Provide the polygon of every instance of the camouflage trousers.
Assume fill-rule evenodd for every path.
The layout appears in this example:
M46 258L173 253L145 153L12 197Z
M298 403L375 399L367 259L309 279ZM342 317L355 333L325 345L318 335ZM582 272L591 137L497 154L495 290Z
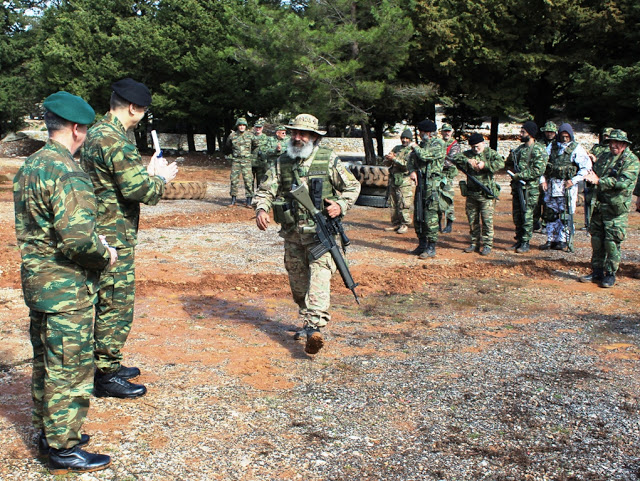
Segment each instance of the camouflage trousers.
M238 188L241 175L244 183L245 193L246 197L253 197L254 190L253 189L253 175L250 158L244 159L233 159L232 161L230 179L230 196L238 196Z
M330 289L331 277L336 270L336 266L330 253L326 253L316 260L312 259L309 251L315 244L304 245L285 240L284 247L284 263L288 274L290 286L294 301L299 307L299 312L303 322L303 327L309 327L318 328L326 326L331 319L329 312L330 302Z
M101 276L96 311L94 333L94 353L96 368L105 373L118 371L123 357L121 351L128 337L133 321L135 293L135 285L134 248L118 249L118 259L115 264L104 271Z
M93 326L93 305L84 309L55 313L46 313L30 310L30 336L33 349L32 394L33 405L32 422L36 430L44 430L48 443L52 448L65 449L75 446L81 440L81 429L89 408L93 384L94 367L92 338Z
M470 228L471 244L493 247L494 230L493 225L493 218L495 206L495 199L489 199L480 194L467 194L465 208Z
M591 235L592 257L591 261L593 270L600 270L606 273L615 274L618 270L621 257L621 243L625 240L628 217L628 212L618 216L609 205L596 202L592 216L589 231Z
M455 220L454 203L455 190L453 178L455 178L455 173L452 179L449 175L445 175L440 185L440 197L446 201L439 204L439 217L443 217L444 219L453 221Z
M254 183L254 190L258 188L264 177L269 169L268 165L265 163L257 166L252 167L252 172Z
M389 195L391 215L391 222L394 226L409 225L411 221L411 215L410 210L413 199L413 185L408 175L394 174L389 177L390 186ZM401 176L401 179L395 178L395 176Z
M515 237L518 242L529 242L533 234L534 210L538 204L539 194L539 188L535 185L531 186L523 186L523 192L525 199L526 212L522 212L520 201L516 191L512 186L512 216L516 231Z
M434 196L432 190L427 189L425 192L426 202L424 202L423 213L423 219L418 219L414 206L414 228L418 238L425 238L430 242L436 242L438 237L439 229L439 220L438 213L439 205L437 196Z

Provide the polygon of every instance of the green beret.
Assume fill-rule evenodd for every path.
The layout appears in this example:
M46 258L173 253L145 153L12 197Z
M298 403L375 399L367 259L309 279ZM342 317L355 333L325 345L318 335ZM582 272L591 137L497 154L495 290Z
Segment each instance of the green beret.
M59 91L47 97L43 103L43 107L48 111L68 121L79 124L86 125L91 124L95 118L95 112L91 106L82 98L71 94L65 91Z
M145 107L150 105L152 101L152 97L150 91L145 85L130 78L126 78L116 82L111 86L114 92L127 101L140 106Z

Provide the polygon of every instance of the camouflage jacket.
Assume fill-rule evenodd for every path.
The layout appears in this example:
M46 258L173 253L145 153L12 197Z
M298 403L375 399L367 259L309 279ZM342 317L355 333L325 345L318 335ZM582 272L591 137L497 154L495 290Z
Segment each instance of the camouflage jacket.
M235 160L252 160L254 157L253 151L258 145L257 139L253 133L246 130L243 133L236 130L231 133L227 139L226 144L227 150L231 151L231 157Z
M414 154L410 158L408 166L409 172L413 172L419 169L423 172L426 172L430 179L442 177L442 175L446 151L445 142L440 138L436 137L432 137L421 142L419 146L413 147Z
M530 147L523 143L511 151L507 159L506 164L508 168L512 168L516 176L512 183L521 180L525 182L527 187L538 187L540 177L545 172L548 160L548 155L544 146L538 142L534 142L532 146Z
M159 178L149 176L136 147L129 139L121 122L109 112L102 120L98 122L89 130L82 149L81 160L82 168L91 176L98 204L98 213L97 220L100 233L106 235L109 245L118 248L134 247L137 243L137 234L140 212L140 203L154 205L158 203L164 192L164 182Z
M489 147L485 147L482 153L477 154L471 149L465 151L454 158L454 163L472 175L492 191L497 198L500 189L494 178L494 174L499 170L504 167L504 159L499 153ZM468 196L478 198L487 197L487 194L482 191L474 182L468 180L467 185ZM484 168L479 171L475 171L468 163L472 159L485 162Z
M640 167L640 162L635 154L628 147L618 156L613 156L610 151L603 153L593 165L593 170L599 178L599 183L595 186L596 198L602 204L606 204L610 206L614 206L618 215L629 212L633 191L637 181Z
M604 153L609 151L609 145L607 144L601 144L600 143L593 145L593 146L590 151L590 153L594 155L597 158Z
M408 165L410 161L410 157L412 156L413 150L411 146L403 147L402 145L398 145L393 148L391 152L395 155L394 159L389 163L389 170L390 174L402 174L409 175L408 169Z
M451 137L448 141L445 141L446 155L443 170L446 178L450 179L454 179L458 172L452 159L462 151L460 145L455 138Z
M22 259L21 274L23 292L26 305L31 309L42 312L63 312L85 308L96 302L99 272L108 265L110 256L108 251L101 243L96 232L96 203L90 178L80 167L66 148L56 141L49 140L43 148L27 158L14 179L15 228Z
M286 151L290 136L285 136L285 138L281 140L274 136L271 137L269 137L269 142L265 147L263 152L266 158L269 167L275 164L276 159L283 153ZM279 144L280 146L280 150L276 149Z
M259 136L254 136L254 140L252 143L253 153L254 157L252 163L252 167L266 167L267 165L266 149L267 149L270 142L271 137L263 133Z

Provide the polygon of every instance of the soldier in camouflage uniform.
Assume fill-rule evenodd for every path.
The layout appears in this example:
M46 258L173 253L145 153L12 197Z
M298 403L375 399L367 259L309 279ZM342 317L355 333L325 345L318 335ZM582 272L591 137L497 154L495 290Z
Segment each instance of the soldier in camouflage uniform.
M603 154L610 151L610 146L608 142L613 128L607 127L602 130L598 144L593 145L589 153L592 163L595 163L598 157Z
M134 128L142 119L151 100L151 95L146 86L131 79L123 79L113 84L109 112L89 130L81 155L82 168L91 176L98 202L98 228L118 251L119 257L118 262L103 273L100 279L99 301L96 307L95 334L95 353L96 373L94 395L101 397L135 398L146 394L145 386L127 381L141 374L137 367L126 367L122 365L122 350L129 334L133 320L135 289L135 267L134 262L141 203L154 205L158 203L164 191L166 183L175 177L177 170L175 163L168 165L164 159L154 156L146 169L136 147L127 136L127 131Z
M443 170L443 175L440 189L439 218L439 224L443 219L446 223L442 229L443 234L452 232L452 224L455 219L454 206L454 197L455 195L454 184L458 171L451 159L458 155L461 151L460 145L453 136L453 128L449 123L444 123L440 129L441 135L446 147L446 155Z
M565 122L558 128L558 141L550 143L547 147L547 152L549 156L546 172L541 178L541 185L545 193L547 242L540 247L541 250L565 250L569 245L570 237L574 227L570 218L575 212L577 198L578 184L592 167L592 163L585 149L575 141L572 127Z
M533 228L534 232L541 231L545 225L544 216L545 218L544 212L546 209L544 199L544 192L542 189L541 185L538 186L539 191L538 200L533 212ZM543 143L545 147L554 142L557 135L557 125L552 121L547 121L540 130L544 134Z
M344 215L355 202L360 192L360 184L343 164L332 150L318 145L325 132L318 130L318 118L308 114L299 114L287 128L291 135L286 152L279 157L275 166L269 170L256 195L256 223L259 229L266 230L270 221L268 213L273 209L275 222L281 225L280 236L284 238L284 260L294 301L298 304L306 339L305 353L315 354L322 348L324 341L320 331L330 320L330 280L337 267L329 251L314 261L310 251L317 243L314 223L308 212L289 196L293 184L300 185L305 182L310 188L314 201L332 218Z
M385 165L389 165L389 195L391 207L391 220L392 226L384 229L389 232L395 231L399 234L405 234L411 221L410 214L410 210L413 194L413 184L409 176L408 167L409 158L413 151L411 144L414 135L410 129L406 129L401 136L401 145L395 146L385 157Z
M438 211L439 207L439 190L442 179L444 162L446 154L445 142L436 135L437 128L435 123L428 119L424 119L417 126L421 140L420 146L412 142L413 153L410 157L408 168L411 180L416 184L416 194L414 198L414 227L419 240L419 246L410 253L418 255L422 259L436 256L436 245L439 229ZM422 181L422 186L419 185L418 170ZM422 189L422 196L418 195L418 189ZM418 206L419 199L422 198L422 205ZM418 219L420 210L424 214Z
M45 146L26 160L14 179L15 227L22 258L21 275L25 303L29 308L31 341L33 349L32 397L33 401L32 422L39 434L38 447L41 455L49 455L49 468L52 474L93 471L106 468L111 461L109 456L89 453L79 448L89 443L89 436L80 432L88 411L93 383L93 306L97 299L98 278L102 269L117 259L117 253L96 232L96 202L91 181L72 157L85 139L88 125L95 119L95 112L85 101L66 92L59 92L49 96L43 103L49 139Z
M530 242L533 232L533 211L538 202L539 192L539 179L545 170L548 159L548 155L543 145L535 141L538 130L537 125L531 121L526 121L520 131L520 139L523 143L511 151L506 162L507 167L513 170L514 174L511 181L512 197L512 211L513 221L516 228L515 238L516 242L511 248L520 253L530 252ZM523 213L519 191L523 195L525 210Z
M585 176L585 180L591 184L595 190L595 202L589 230L591 235L592 255L592 273L581 278L581 282L600 282L600 286L607 288L614 286L620 261L620 247L626 236L627 221L632 201L633 190L638 178L640 163L637 157L629 147L630 143L624 131L617 129L611 131L608 141L610 150L600 154L591 171Z
M461 194L466 197L466 212L470 227L471 244L463 252L470 253L479 250L481 255L490 255L493 245L494 232L493 225L493 217L496 199L498 198L500 187L495 181L494 174L504 166L504 159L494 150L486 146L483 136L477 132L470 136L468 141L471 148L455 157L454 162L461 170L472 175L491 192L491 197L486 193L474 182L468 178L468 182L460 181Z
M281 125L276 128L274 136L269 137L269 141L264 148L263 155L265 156L267 165L267 170L275 165L277 159L286 149L289 139L288 135L286 133L286 126Z
M272 138L263 133L263 123L259 122L254 125L254 132L253 153L254 157L252 161L252 172L254 180L254 186L258 187L260 183L263 179L269 167L266 153L271 140ZM251 207L250 201L246 206Z
M250 207L253 195L253 181L252 164L254 160L253 150L257 147L257 142L253 133L247 130L248 125L245 118L239 118L236 123L236 130L229 135L226 144L226 150L231 152L231 158L230 191L231 201L230 206L235 206L240 178L242 175L246 196L246 206Z

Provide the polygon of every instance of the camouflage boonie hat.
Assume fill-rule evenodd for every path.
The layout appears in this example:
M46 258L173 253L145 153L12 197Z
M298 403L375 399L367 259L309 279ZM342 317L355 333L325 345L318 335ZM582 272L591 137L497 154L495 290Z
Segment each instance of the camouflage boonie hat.
M627 143L628 144L629 144L633 143L629 141L626 132L622 130L618 129L613 129L610 134L608 139L606 139L606 142L610 142L610 141L614 140Z
M244 118L238 118L235 125L236 127L240 125L243 125L248 126L247 120Z
M540 130L542 132L557 132L557 125L552 121L547 121L544 125Z
M450 123L443 123L440 129L442 131L452 131L454 130Z
M319 126L318 120L315 116L308 114L298 114L290 125L284 128L291 130L310 131L322 136L326 135L326 131L322 131L318 130Z
M608 127L602 130L602 135L605 136L610 136L612 131L615 129Z

